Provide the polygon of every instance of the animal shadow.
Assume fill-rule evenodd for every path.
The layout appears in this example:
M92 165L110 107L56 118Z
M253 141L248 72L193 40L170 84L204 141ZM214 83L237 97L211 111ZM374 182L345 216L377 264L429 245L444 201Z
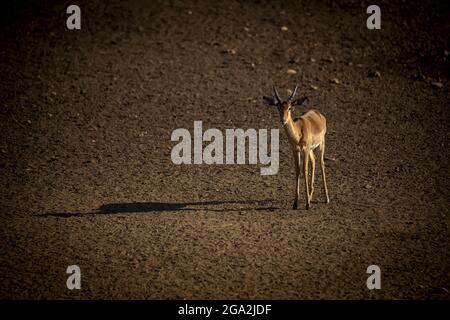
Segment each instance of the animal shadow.
M45 217L58 217L63 218L102 215L129 214L167 212L188 211L224 212L241 211L274 211L280 208L266 205L272 201L268 200L229 201L224 201L216 200L214 201L209 201L191 202L179 203L157 202L141 202L119 203L110 203L102 205L93 212L62 212L41 214L37 214L34 216ZM225 204L228 208L222 208Z

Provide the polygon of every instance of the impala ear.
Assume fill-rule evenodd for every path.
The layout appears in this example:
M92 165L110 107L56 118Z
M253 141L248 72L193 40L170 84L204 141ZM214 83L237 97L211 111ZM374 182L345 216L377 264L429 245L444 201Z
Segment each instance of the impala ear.
M299 106L303 104L303 103L309 99L307 98L309 97L305 96L303 97L302 97L298 99L297 99L292 102L291 103L292 106Z
M269 97L263 96L263 104L266 106L275 106L276 104L273 98Z

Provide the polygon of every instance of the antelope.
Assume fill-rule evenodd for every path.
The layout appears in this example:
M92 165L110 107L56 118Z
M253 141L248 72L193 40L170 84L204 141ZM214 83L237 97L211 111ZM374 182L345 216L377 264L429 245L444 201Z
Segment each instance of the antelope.
M329 203L329 199L325 171L324 155L325 151L326 119L319 111L311 109L302 114L299 118L292 119L291 111L294 107L302 105L308 98L304 97L294 100L293 99L299 86L297 84L287 100L282 100L279 95L275 86L273 87L274 93L274 98L263 96L264 103L269 106L277 106L281 120L293 151L296 176L296 191L293 209L297 209L299 198L301 163L302 163L306 195L306 211L311 207L311 201L314 191L315 159L314 151L318 146L320 149L320 162L324 188L326 199L326 203ZM311 161L311 192L308 181L309 161Z

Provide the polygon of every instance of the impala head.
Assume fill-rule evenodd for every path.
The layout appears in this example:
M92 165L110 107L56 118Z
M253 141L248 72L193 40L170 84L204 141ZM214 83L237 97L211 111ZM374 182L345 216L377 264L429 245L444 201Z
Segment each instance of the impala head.
M264 103L269 106L277 106L280 116L283 125L285 125L291 117L291 111L294 106L300 106L308 97L302 97L298 99L294 100L293 99L296 93L298 86L296 85L290 96L289 96L287 100L282 100L279 95L275 86L273 87L274 93L274 97L269 97L263 96Z

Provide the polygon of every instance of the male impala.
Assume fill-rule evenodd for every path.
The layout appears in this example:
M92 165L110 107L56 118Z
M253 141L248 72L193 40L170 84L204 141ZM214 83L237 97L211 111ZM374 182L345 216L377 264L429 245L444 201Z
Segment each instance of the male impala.
M301 157L303 160L303 170L306 194L306 209L309 209L314 190L315 161L314 150L320 146L320 162L326 199L329 204L329 199L326 181L324 159L326 127L326 119L318 110L310 110L301 115L299 118L292 119L291 111L294 106L300 106L308 97L303 97L292 101L299 86L296 86L292 93L286 101L281 100L275 87L273 87L275 98L263 97L265 104L278 107L281 119L293 151L296 173L296 194L293 209L297 209L299 197L300 172ZM311 186L311 191L309 191L308 174L308 169L309 159L312 163Z

